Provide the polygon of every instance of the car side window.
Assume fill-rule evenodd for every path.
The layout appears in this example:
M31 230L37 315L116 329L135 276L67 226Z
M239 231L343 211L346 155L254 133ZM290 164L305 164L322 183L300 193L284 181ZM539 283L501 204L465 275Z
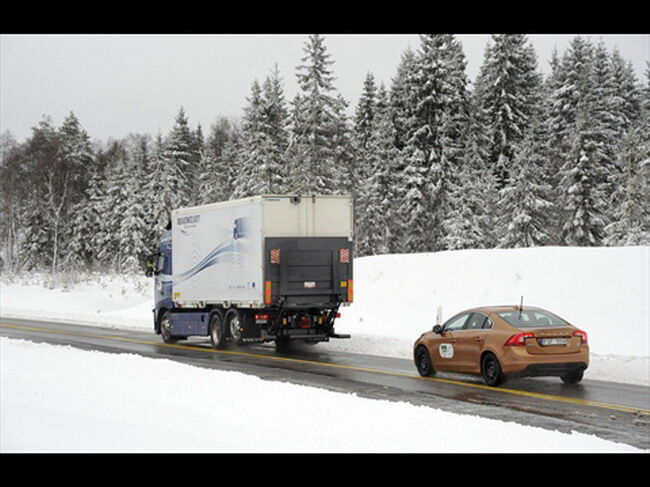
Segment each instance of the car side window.
M493 327L493 323L491 319L488 317L486 317L482 327L484 329L490 329Z
M474 330L482 328L486 318L484 314L477 312L473 312L464 329L470 330Z
M447 321L443 327L443 331L452 331L462 329L469 315L469 313L463 313L456 316Z

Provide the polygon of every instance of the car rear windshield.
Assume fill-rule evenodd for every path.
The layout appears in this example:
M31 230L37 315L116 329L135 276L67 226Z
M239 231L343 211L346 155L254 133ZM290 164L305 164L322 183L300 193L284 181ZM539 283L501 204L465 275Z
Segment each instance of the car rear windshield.
M557 316L549 312L537 310L525 310L521 311L518 310L514 311L500 312L497 314L511 325L518 328L546 327L559 326L569 326L569 323L568 323Z

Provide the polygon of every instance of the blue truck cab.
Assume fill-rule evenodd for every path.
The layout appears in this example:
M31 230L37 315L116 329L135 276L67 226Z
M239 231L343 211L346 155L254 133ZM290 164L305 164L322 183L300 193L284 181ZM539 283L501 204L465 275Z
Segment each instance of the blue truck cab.
M172 296L172 245L171 230L165 230L161 236L158 252L154 257L153 262L154 286L154 327L156 333L160 333L160 321L163 311L172 309L173 305Z

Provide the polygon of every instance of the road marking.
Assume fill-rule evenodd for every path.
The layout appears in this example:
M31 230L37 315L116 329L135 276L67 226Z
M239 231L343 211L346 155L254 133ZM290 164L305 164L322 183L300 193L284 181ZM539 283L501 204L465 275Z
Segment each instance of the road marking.
M177 349L246 357L306 364L320 366L402 377L413 379L444 383L494 392L559 402L607 409L644 415L650 415L650 410L619 405L546 394L470 383L450 379L431 377L424 377L412 374L350 365L338 364L288 357L257 354L249 352L216 349L186 345L167 344L158 340L143 340L118 336L89 333L84 333L47 328L12 324L0 324L0 327L22 329L22 330L64 334L75 336L97 338L152 345Z

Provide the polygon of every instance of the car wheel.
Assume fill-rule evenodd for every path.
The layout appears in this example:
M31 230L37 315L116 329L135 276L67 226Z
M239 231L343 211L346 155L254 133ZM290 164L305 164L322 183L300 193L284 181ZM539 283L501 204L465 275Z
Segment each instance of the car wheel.
M483 378L486 384L492 386L496 386L505 382L505 376L502 371L500 364L497 358L494 354L488 353L483 358L481 366L481 370Z
M562 381L566 384L577 384L583 379L584 371L580 370L581 371L572 372L561 376Z
M435 375L435 371L432 365L430 355L426 347L421 345L416 348L415 355L415 363L419 374L424 377Z

